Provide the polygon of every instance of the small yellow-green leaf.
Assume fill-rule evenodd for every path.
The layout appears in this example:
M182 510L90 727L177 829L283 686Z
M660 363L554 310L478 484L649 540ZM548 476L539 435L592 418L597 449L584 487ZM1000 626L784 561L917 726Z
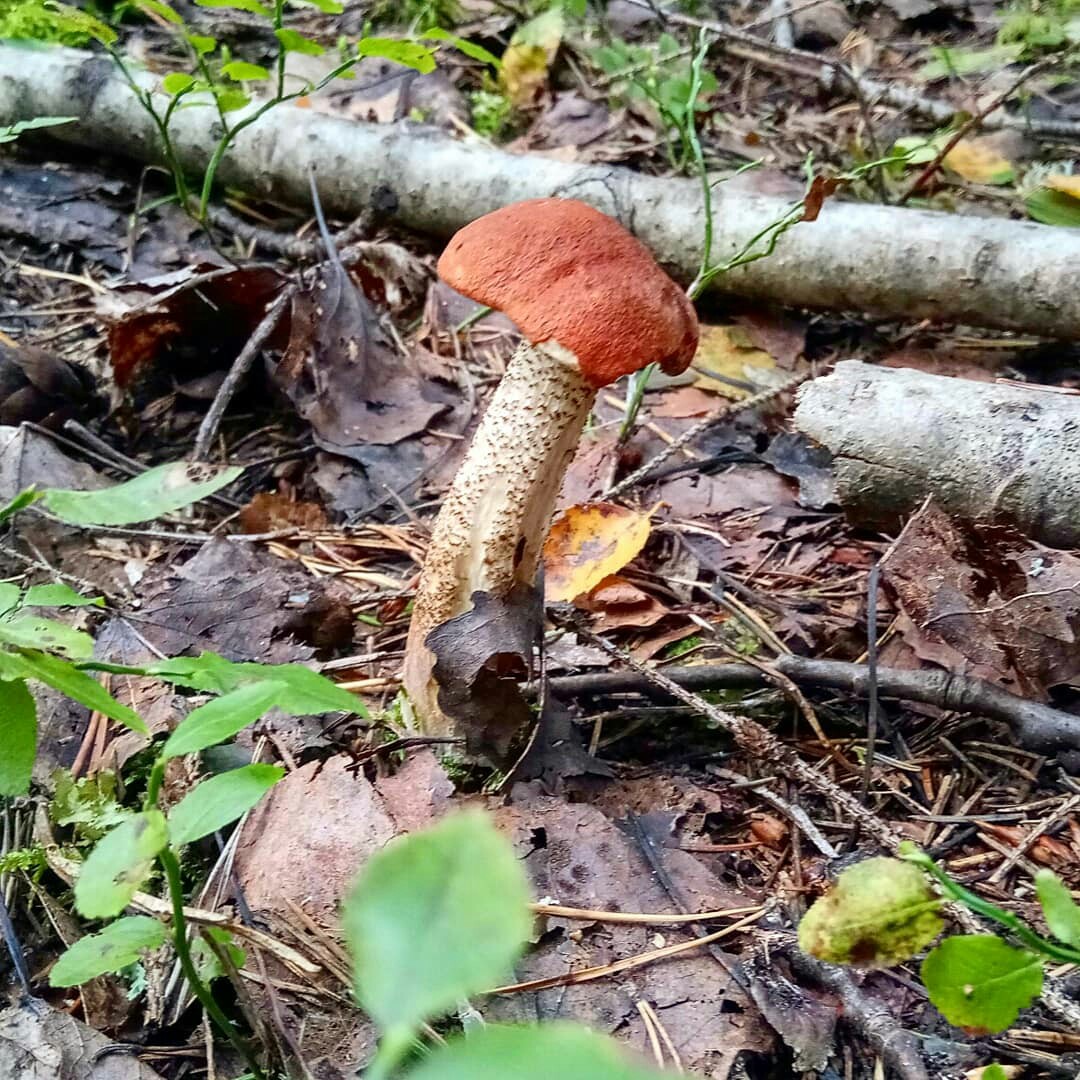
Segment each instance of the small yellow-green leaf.
M1065 944L1080 948L1080 907L1074 899L1065 883L1050 869L1042 868L1035 875L1036 892L1048 926L1054 937Z
M225 8L240 10L270 18L272 12L257 0L194 0L197 6L209 8Z
M344 13L344 6L337 0L309 0L317 9L325 14L330 14L335 15Z
M1065 192L1047 187L1040 187L1025 198L1025 208L1031 218L1045 224L1063 227L1080 227L1080 200Z
M803 951L824 961L870 968L891 966L909 959L928 945L944 928L939 912L941 901L933 892L925 874L917 866L887 857L875 857L858 863L842 872L828 893L816 901L803 918L798 929L799 944Z
M173 25L183 26L183 19L170 5L162 0L135 0L136 6L142 10L155 14L160 18Z
M137 961L144 951L159 948L167 939L166 927L156 919L145 916L129 916L114 921L99 933L83 937L62 954L50 971L49 982L52 987L64 987L80 985L102 975L117 972Z
M173 96L186 92L196 85L196 79L191 75L179 72L174 72L165 76L162 82L162 89L168 94Z
M107 834L93 849L83 865L74 890L76 910L86 918L100 919L111 918L121 913L149 875L155 858L169 842L165 816L159 810L149 810L132 817Z
M318 56L325 53L325 48L317 42L289 28L278 28L274 32L282 47L286 51L305 55Z
M471 58L489 65L498 70L501 63L500 59L484 47L473 42L455 35L440 27L433 27L423 34L424 40L435 40L445 42Z
M269 71L263 66L244 61L236 60L223 65L222 72L225 76L237 82L250 81L263 81L269 79Z
M994 136L982 136L973 138L961 139L946 155L943 160L944 166L964 179L974 183L993 185L1010 184L1015 178L1015 170L1011 161L1004 156L999 148L1001 140Z
M217 43L216 39L210 36L194 34L189 34L186 39L191 46L195 51L197 55L202 56L212 52L216 47Z
M356 49L359 56L372 56L385 58L425 74L432 72L436 66L433 52L430 48L417 42L389 38L365 37L358 42Z
M21 602L23 607L69 607L92 606L101 608L106 605L103 596L87 597L77 592L68 585L61 583L30 586L26 591Z

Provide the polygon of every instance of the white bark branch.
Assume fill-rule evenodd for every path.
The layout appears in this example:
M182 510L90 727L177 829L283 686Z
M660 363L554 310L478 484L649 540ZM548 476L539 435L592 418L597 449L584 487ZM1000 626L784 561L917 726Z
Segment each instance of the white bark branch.
M844 361L829 375L806 384L800 391L794 420L797 428L833 453L838 498L853 519L890 528L930 495L946 511L961 518L1012 523L1033 538L1056 548L1080 546L1080 397L1033 387L979 382L926 374L915 370L875 368L855 361Z
M479 141L459 141L438 132L401 125L370 125L312 113L284 104L244 132L220 169L220 181L298 205L308 205L308 165L317 165L324 204L340 214L355 215L374 206L404 226L445 236L478 216L518 199L556 194L578 197L620 218L684 281L697 271L703 232L702 196L696 181L648 177L615 167L580 166L543 157L513 155ZM798 307L862 311L898 317L976 324L1063 338L1080 337L1080 291L1075 288L1073 268L1080 264L1080 231L1028 223L832 201L815 222L799 224L783 238L775 255L721 277L718 289ZM60 48L37 49L0 45L0 125L42 115L75 115L81 122L51 129L49 137L97 149L107 149L144 162L162 160L154 127L107 59ZM728 191L716 189L714 262L733 256L756 233L782 216L789 204L777 198ZM181 158L194 174L203 170L216 140L217 122L210 108L183 108L174 117L174 140Z

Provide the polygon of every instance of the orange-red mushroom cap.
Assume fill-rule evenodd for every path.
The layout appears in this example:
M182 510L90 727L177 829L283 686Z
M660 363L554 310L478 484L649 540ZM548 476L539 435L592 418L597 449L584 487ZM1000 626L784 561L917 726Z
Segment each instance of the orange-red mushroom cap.
M694 356L699 336L695 310L683 291L658 265L649 250L616 220L575 199L541 198L512 204L472 221L453 236L438 263L438 274L456 290L509 316L533 344L556 342L576 355L583 377L598 388L656 361L669 375L684 371Z

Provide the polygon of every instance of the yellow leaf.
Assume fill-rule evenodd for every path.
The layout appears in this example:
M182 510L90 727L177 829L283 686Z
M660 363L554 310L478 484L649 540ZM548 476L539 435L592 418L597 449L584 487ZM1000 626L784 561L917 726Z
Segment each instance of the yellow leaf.
M620 570L642 550L649 536L651 525L650 516L614 504L599 502L570 507L556 520L544 546L545 596L548 602L564 602L588 592L604 579Z
M974 183L998 185L1010 183L1016 178L1013 165L998 149L997 140L991 136L960 140L944 157L943 164L950 170L964 179Z
M1053 174L1046 177L1043 182L1043 186L1053 190L1061 192L1073 198L1080 200L1080 175Z
M737 400L748 396L775 379L771 377L775 371L775 361L768 353L753 346L742 329L735 326L701 325L699 344L693 363L695 374L694 386ZM749 389L740 384L751 384L755 389Z
M549 69L561 45L564 23L561 5L554 5L551 9L523 24L514 34L501 59L499 78L500 87L516 108L528 107L533 104L547 82Z

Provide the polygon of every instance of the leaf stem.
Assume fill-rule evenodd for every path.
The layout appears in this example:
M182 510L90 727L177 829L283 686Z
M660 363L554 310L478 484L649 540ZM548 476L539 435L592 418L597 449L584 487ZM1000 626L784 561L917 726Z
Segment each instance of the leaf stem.
M213 1022L246 1062L254 1080L266 1080L266 1074L255 1058L251 1048L230 1022L197 972L191 955L183 906L184 901L179 861L171 848L166 847L158 856L158 860L165 874L173 910L173 934L174 944L181 969L193 992Z
M415 1042L415 1031L409 1027L392 1027L386 1031L379 1045L375 1058L364 1074L364 1080L388 1080L406 1055L410 1052Z

